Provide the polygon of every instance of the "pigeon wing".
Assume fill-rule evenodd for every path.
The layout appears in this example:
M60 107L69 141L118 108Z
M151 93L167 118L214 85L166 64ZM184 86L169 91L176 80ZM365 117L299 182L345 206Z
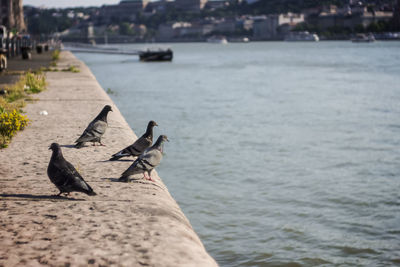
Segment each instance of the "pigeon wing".
M156 167L160 163L162 156L161 152L159 150L155 149L150 149L152 150L148 150L144 153L137 159L134 162L122 175L122 177L127 177L135 174L142 173L146 171L150 171Z
M69 178L66 186L72 191L76 191L83 192L88 194L94 191L93 190L86 182L85 182L83 178L78 172L72 164L67 161L65 161L67 167L65 171Z
M146 152L141 160L146 168L146 170L150 170L154 168L160 164L162 157L162 153L157 149L152 149Z
M102 136L104 134L107 127L107 123L103 121L99 120L97 120L92 122L91 122L80 137L75 141L76 143L83 142L89 142L95 140L96 140Z
M136 142L130 146L130 150L131 155L135 156L139 156L141 154L148 148L152 145L152 140L151 138L147 138L143 136L142 135Z
M143 136L138 139L131 145L125 148L112 156L114 158L119 158L129 156L140 156L146 149L152 145L152 140Z
M47 172L50 179L52 183L56 185L56 187L60 189L60 191L63 191L62 188L63 185L67 182L68 178L68 176L65 171L65 166L61 166L63 165L62 162L55 162L52 160L51 160L48 167Z
M143 172L140 167L139 160L140 159L136 159L127 170L126 170L122 173L121 177L129 177L129 176Z

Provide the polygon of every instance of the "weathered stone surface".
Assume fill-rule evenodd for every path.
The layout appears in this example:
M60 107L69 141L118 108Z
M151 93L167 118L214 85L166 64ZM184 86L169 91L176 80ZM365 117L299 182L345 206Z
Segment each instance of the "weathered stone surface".
M41 100L27 105L25 109L31 121L30 126L15 137L9 147L0 151L0 266L44 265L65 266L109 265L124 266L217 266L216 262L209 256L197 235L159 177L153 173L156 183L141 179L131 183L123 183L115 182L122 172L130 165L132 161L107 162L110 155L127 145L137 138L108 96L101 88L88 68L68 52L63 52L58 66L62 68L72 65L78 66L80 73L60 72L47 72L49 89L37 96ZM47 176L46 171L51 154L48 148L53 141L63 145L63 156L76 167L98 195L90 197L80 193L72 193L68 199L53 197L58 192ZM70 147L85 128L90 120L94 118L105 104L111 104L114 111L109 114L109 127L102 139L106 147L92 146L76 149ZM42 110L48 111L48 116L40 115ZM162 164L169 164L166 159Z

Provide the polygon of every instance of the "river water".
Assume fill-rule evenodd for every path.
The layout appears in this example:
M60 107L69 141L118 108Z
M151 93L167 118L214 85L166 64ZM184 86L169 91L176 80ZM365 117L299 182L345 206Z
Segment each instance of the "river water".
M344 42L294 43L276 42L256 42L258 43L220 45L203 43L169 44L175 53L173 63L142 63L132 56L77 54L91 69L104 89L110 89L111 97L137 135L142 135L149 120L155 120L159 125L155 130L156 137L160 134L168 135L170 142L165 145L166 155L157 170L201 238L208 252L223 266L387 266L400 264L400 42L379 42L364 44ZM146 45L122 45L126 48L142 48ZM126 140L127 146L133 140Z

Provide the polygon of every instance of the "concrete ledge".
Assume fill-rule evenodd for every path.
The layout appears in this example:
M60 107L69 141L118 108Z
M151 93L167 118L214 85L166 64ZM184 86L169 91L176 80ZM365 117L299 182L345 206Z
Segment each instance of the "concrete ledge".
M15 137L9 147L0 151L0 266L44 265L61 266L113 265L122 266L217 266L216 262L209 256L197 235L159 177L155 178L156 184L142 179L132 183L114 182L133 161L104 162L113 153L127 145L137 138L107 94L102 89L88 67L68 52L63 52L58 66L62 68L72 65L78 66L81 73L59 72L47 72L47 78L49 89L37 96L40 100L27 105L25 109L31 122L30 126ZM70 199L52 198L58 191L48 178L46 172L51 153L48 147L52 142L57 142L61 145L71 145L84 129L105 104L112 105L114 112L109 114L109 128L103 138L104 147L90 146L80 149L63 147L63 154L81 173L98 195L91 197L78 193L73 193ZM41 110L46 110L49 116L40 115ZM169 164L166 160L161 164Z

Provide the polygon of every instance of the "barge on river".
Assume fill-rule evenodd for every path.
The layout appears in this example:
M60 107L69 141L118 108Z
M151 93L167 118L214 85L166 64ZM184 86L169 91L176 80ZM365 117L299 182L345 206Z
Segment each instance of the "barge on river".
M173 57L173 53L171 49L162 50L160 49L158 50L147 50L139 52L139 57L140 61L146 61L144 62L153 61L172 61Z

